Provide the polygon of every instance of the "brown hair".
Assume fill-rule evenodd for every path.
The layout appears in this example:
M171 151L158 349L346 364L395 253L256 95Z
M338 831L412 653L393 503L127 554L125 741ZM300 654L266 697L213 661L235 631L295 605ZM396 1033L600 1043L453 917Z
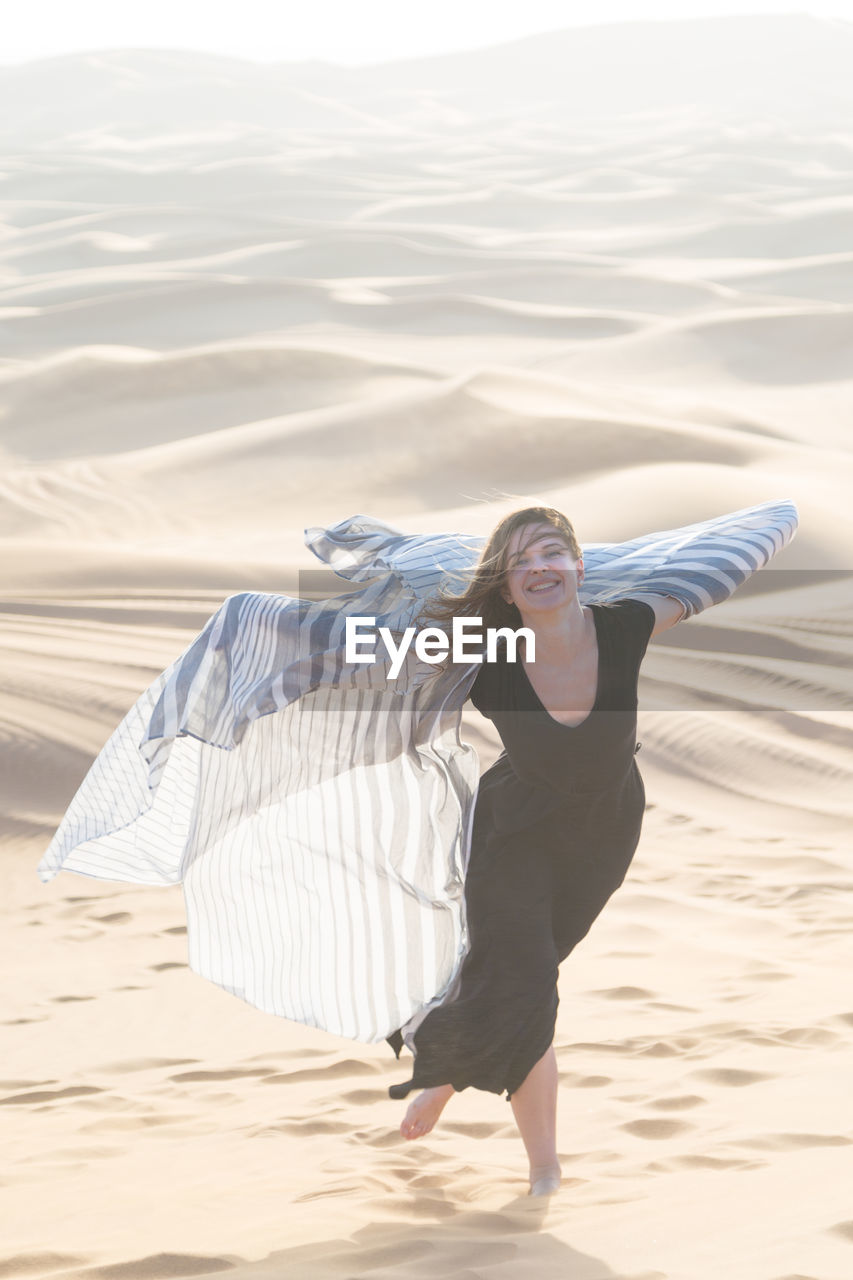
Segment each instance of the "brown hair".
M556 509L536 506L524 508L513 512L500 521L488 539L468 586L459 593L442 592L426 601L418 621L428 624L431 620L440 624L451 621L454 616L461 615L481 617L485 628L509 627L516 629L521 626L521 616L517 607L503 598L507 567L507 552L510 539L517 530L529 525L548 525L566 541L573 556L580 560L582 551L574 530L568 519ZM540 537L534 533L524 546Z

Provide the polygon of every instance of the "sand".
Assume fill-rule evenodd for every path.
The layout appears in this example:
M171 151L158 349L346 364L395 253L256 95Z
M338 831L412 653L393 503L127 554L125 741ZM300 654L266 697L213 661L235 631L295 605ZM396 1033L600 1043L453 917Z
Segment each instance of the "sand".
M19 111L4 135L0 247L0 718L4 989L0 1097L5 1125L0 1276L146 1280L229 1271L234 1277L529 1277L545 1280L844 1280L853 1265L849 1106L853 1013L850 990L853 560L851 421L853 310L853 133L845 132L851 24L791 16L618 26L363 71L315 65L271 69L200 54L131 51L56 59L0 71L0 99ZM653 642L641 679L640 760L650 807L630 876L561 973L558 1029L560 1193L546 1202L526 1199L526 1162L507 1101L470 1090L453 1099L435 1133L409 1144L396 1132L403 1108L385 1090L408 1073L385 1046L358 1045L256 1011L188 971L181 890L133 887L65 874L42 886L34 868L92 759L137 695L186 646L226 594L246 588L293 593L312 562L302 530L364 511L411 530L483 533L514 506L547 501L570 514L583 541L616 541L783 496L796 500L802 522L795 542L735 598ZM469 711L464 728L487 766L499 746L489 724Z

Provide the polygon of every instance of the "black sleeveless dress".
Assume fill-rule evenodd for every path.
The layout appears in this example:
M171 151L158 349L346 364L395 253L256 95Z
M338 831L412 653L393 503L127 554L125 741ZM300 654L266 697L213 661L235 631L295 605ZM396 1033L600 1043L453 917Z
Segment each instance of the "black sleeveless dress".
M465 896L470 945L455 988L445 1003L429 1012L414 1034L415 1058L412 1079L389 1089L391 1097L402 1098L411 1090L451 1083L457 1091L471 1086L510 1097L552 1043L558 1006L557 967L585 935L611 895L623 881L639 841L646 797L636 760L637 688L639 670L656 618L648 603L629 598L592 606L599 650L597 695L590 714L575 728L558 723L543 707L519 660L511 664L500 648L497 662L483 664L469 695L477 709L495 723L505 750L481 778L475 808ZM402 1041L398 1033L388 1039L398 1054Z

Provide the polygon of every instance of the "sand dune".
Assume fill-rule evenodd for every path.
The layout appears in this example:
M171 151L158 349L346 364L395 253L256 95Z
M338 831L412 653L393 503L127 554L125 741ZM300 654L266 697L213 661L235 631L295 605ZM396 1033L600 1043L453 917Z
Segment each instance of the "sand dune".
M772 222L768 218L757 217L747 221L734 219L723 228L716 224L696 232L674 237L668 248L686 255L709 256L721 255L748 258L755 256L801 256L807 254L845 253L849 245L848 232L852 203L848 194L830 202L829 208L809 207L820 202L809 202L804 209L785 209L784 201L779 214Z
M20 273L39 274L126 266L131 254L134 267L150 262L196 268L206 266L235 267L241 276L302 275L309 278L382 277L392 281L399 277L457 271L483 263L515 263L515 255L483 250L458 236L425 227L413 235L369 228L329 227L283 216L277 206L255 211L206 211L168 204L163 207L125 208L53 218L44 226L11 228L5 242L0 242L0 260L8 264L16 284L22 277ZM532 251L531 255L562 269L567 260ZM578 262L585 263L592 255L578 254Z
M557 306L630 306L641 312L674 311L719 305L725 298L737 306L738 295L724 286L701 282L669 281L619 270L584 268L567 269L563 264L551 263L546 268L534 259L529 266L516 265L502 273L494 266L464 273L455 263L453 274L436 272L432 276L401 281L386 277L346 288L338 281L329 283L333 297L382 303L389 300L447 296L454 290L457 297L472 295ZM0 288L0 302L10 306L37 306L91 300L137 284L191 283L195 278L190 268L208 269L219 267L218 282L248 286L257 276L274 277L281 290L296 289L296 278L286 278L292 250L261 246L251 251L232 250L183 263L165 262L141 266L46 272ZM222 268L231 268L232 276L222 274Z
M853 256L844 252L778 264L769 269L746 269L737 273L737 291L742 292L751 288L778 295L782 298L808 298L848 304L853 300Z
M395 512L440 506L450 474L463 489L499 488L507 479L506 461L524 440L513 465L513 485L531 489L558 485L563 478L575 486L596 475L636 477L636 467L648 474L659 464L669 468L683 461L701 473L703 463L737 472L747 464L773 466L792 474L811 457L802 447L743 430L582 414L524 415L453 383L373 400L368 411L357 405L313 410L209 432L104 457L8 468L0 487L0 530L32 537L62 528L72 538L107 536L119 513L125 538L176 532L202 532L211 525L238 533L256 511L255 526L274 529L279 500L310 511L309 495L322 457L322 501L344 503L356 485L363 505ZM423 470L423 439L428 438L441 465ZM829 459L817 469L831 475L834 463Z
M299 282L192 281L186 282L138 282L124 290L107 290L99 297L4 309L18 318L19 341L10 344L9 353L25 359L40 350L60 348L62 334L72 325L81 345L107 345L112 334L121 329L127 342L162 349L177 345L189 329L203 342L222 341L234 332L226 319L235 307L245 308L249 333L282 333L297 326L309 330L321 324L401 332L413 335L446 334L451 317L462 316L470 333L477 335L501 334L558 339L606 338L634 330L635 324L631 316L467 297L449 293L420 302L389 301L363 288L358 295L337 293L330 287Z
M277 413L296 413L391 393L399 394L435 380L428 369L356 358L341 352L274 345L224 343L190 348L162 354L146 348L108 346L72 348L56 356L17 365L0 374L0 386L6 422L2 432L6 449L29 461L118 453L137 441L148 446L218 430ZM121 407L121 430L116 429L116 407Z
M742 383L760 383L764 385L818 383L850 380L849 350L853 333L853 309L837 304L802 304L797 307L758 308L731 314L721 307L713 317L667 321L638 334L622 336L620 341L611 341L604 350L578 352L575 362L570 357L559 366L582 375L605 372L599 366L611 366L614 373L630 378L634 371L660 376L665 361L667 377L676 383L688 379L693 385L705 378L708 382L735 379Z
M9 971L0 1091L9 1167L0 1275L152 1280L230 1272L239 1279L372 1276L648 1280L834 1280L850 1273L849 1086L853 1009L849 996L853 532L850 435L852 325L849 22L794 15L597 26L454 55L358 69L316 63L270 67L183 51L119 49L0 69L3 192L0 213L0 840L6 873L0 951ZM360 1045L259 1013L188 971L182 895L67 875L41 886L34 868L92 759L134 699L191 641L226 595L246 589L297 594L314 564L301 531L363 511L411 530L486 533L507 510L538 501L566 510L584 542L621 540L782 496L797 501L802 525L794 544L732 599L654 641L642 672L639 760L649 800L642 843L625 883L561 973L558 1048L563 1191L548 1203L526 1199L526 1163L507 1102L466 1090L427 1139L405 1144L386 1088L405 1074L386 1046ZM463 725L485 768L500 748L491 724L470 710Z

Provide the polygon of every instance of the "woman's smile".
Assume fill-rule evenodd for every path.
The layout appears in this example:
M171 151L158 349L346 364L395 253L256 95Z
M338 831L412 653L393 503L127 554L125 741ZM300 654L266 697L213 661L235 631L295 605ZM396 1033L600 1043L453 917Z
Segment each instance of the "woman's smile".
M561 585L561 579L555 578L550 578L546 580L535 581L526 588L530 592L534 592L541 593Z

